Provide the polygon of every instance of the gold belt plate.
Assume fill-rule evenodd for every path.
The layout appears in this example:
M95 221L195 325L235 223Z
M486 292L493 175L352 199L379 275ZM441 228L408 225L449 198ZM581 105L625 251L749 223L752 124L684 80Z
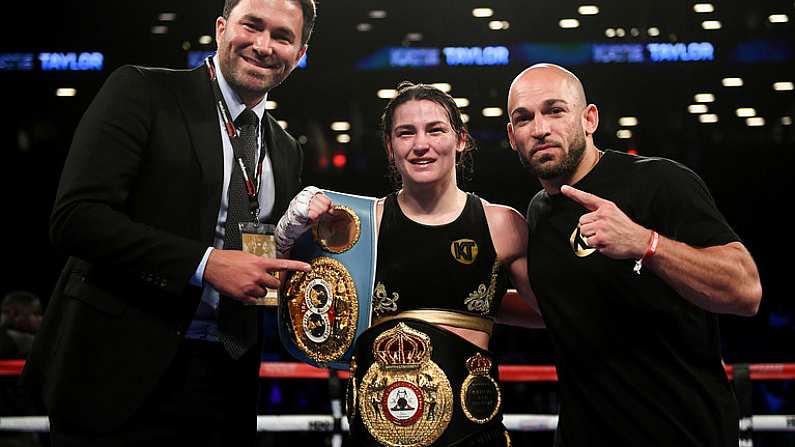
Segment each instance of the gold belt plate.
M326 363L338 360L349 350L354 340L359 312L359 302L354 282L346 267L337 260L327 257L318 257L311 261L312 270L308 272L297 272L292 275L285 288L288 301L289 316L297 347L309 357L320 363Z
M418 447L429 446L443 434L453 415L453 392L449 381L443 370L431 360L432 346L429 335L401 323L376 337L373 346L373 353L376 360L370 367L359 384L358 407L362 420L370 433L378 442L391 447Z

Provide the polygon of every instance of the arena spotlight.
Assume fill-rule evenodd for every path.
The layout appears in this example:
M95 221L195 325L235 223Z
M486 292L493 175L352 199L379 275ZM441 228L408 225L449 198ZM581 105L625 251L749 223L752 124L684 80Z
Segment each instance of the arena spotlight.
M715 98L713 94L709 93L698 93L694 95L694 100L699 103L711 103L715 101Z
M741 117L752 117L756 116L756 112L754 108L737 108L735 112L736 112L736 116Z
M693 5L693 8L696 13L710 13L714 12L715 9L713 4L709 3L698 3Z
M580 24L578 19L571 18L568 18L564 19L560 19L559 24L560 28L565 29L571 29L578 28Z
M706 113L704 114L699 115L699 121L706 124L717 123L718 121L718 116L715 114Z
M727 78L723 78L721 82L724 87L738 87L743 86L743 79L738 77L731 77Z
M485 18L493 16L494 12L491 8L487 8L483 7L485 8L474 8L472 11L472 15L475 17L481 18Z

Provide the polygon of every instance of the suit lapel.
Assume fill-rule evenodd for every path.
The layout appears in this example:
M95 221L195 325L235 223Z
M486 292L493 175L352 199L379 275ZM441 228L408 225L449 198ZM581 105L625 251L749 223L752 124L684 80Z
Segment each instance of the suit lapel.
M221 198L221 194L223 182L223 151L219 123L209 79L207 74L206 67L202 66L187 73L187 81L179 84L177 96L184 115L186 126L201 169L201 183L198 187L197 194L201 209L199 222L202 233L211 245L215 235L215 230Z

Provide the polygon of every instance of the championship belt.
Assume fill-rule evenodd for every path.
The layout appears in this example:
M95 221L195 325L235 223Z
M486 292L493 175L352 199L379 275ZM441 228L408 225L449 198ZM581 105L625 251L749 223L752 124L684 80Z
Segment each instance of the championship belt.
M454 398L452 388L446 374L431 358L433 347L428 335L401 322L394 327L380 334L373 343L372 352L375 362L369 367L356 391L357 396L348 400L355 405L368 431L380 444L392 447L420 447L429 446L439 438L448 426L453 413Z
M498 368L491 353L476 346L447 330L421 320L410 318L399 318L394 320L377 323L359 336L356 343L355 361L351 361L351 373L346 392L346 414L348 418L351 438L355 445L371 446L414 447L459 445L466 439L483 441L483 445L501 445L505 434L501 410L502 396L497 380Z
M293 259L308 262L313 269L309 272L293 272L286 282L279 298L279 332L283 345L297 359L315 366L347 370L353 354L354 343L359 334L370 326L372 294L374 286L377 243L375 213L377 199L324 190L334 205L333 215L325 215L307 232L296 241L291 253Z

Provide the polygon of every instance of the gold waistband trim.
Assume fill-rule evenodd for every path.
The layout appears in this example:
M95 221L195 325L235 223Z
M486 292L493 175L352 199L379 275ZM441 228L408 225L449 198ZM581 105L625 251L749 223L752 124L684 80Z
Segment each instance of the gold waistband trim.
M424 321L433 324L439 324L459 328L476 330L484 332L490 336L492 335L494 321L480 316L469 315L452 311L428 309L422 309L420 310L411 310L405 311L392 315L383 316L374 322L376 324L396 319L405 318L410 318Z

